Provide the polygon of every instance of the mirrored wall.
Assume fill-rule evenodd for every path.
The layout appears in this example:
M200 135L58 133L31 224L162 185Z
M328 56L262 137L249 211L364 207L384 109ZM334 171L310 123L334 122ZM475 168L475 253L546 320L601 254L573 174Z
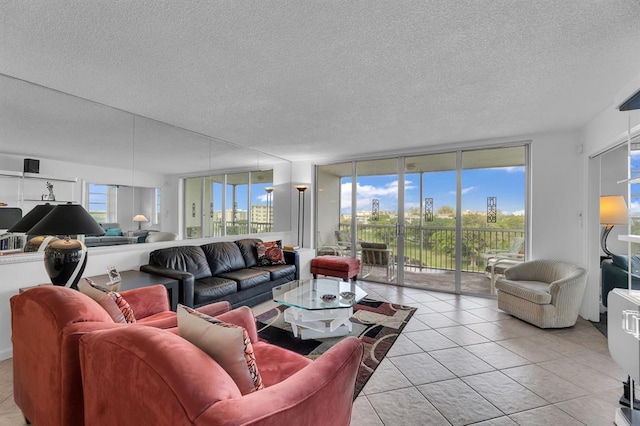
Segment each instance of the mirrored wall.
M7 76L0 75L0 163L0 203L0 207L19 207L24 215L40 202L48 180L69 201L83 204L89 211L89 184L118 188L110 211L104 211L104 217L118 223L124 232L142 229L173 232L184 238L188 237L187 212L185 182L206 177L208 190L203 205L209 204L209 209L200 207L198 218L208 217L208 222L200 225L199 236L215 236L231 232L231 225L240 234L253 231L266 232L273 229L274 198L271 193L268 207L265 187L289 186L291 165L286 160L104 105ZM38 173L24 173L24 158L38 160ZM289 216L278 219L280 230L290 228ZM133 220L136 215L144 215L149 221L140 223ZM257 209L254 214L241 212L251 208ZM262 191L261 198L248 198ZM231 210L230 220L226 220L226 213ZM228 192L235 184L236 192ZM213 203L213 217L210 211Z

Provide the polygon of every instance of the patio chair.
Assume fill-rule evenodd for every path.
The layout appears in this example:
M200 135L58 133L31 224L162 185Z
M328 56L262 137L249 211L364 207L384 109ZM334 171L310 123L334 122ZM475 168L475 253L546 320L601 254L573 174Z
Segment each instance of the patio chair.
M347 252L351 252L352 244L350 231L344 230L336 230L335 235L338 247L339 245L343 250ZM356 253L359 253L361 249L361 244L356 244L355 249L356 247Z
M392 250L388 248L387 244L381 243L373 243L361 242L361 266L363 270L367 270L362 277L363 279L367 277L371 274L373 267L382 267L386 268L386 277L387 281L392 281L395 277L395 260Z
M316 255L319 256L327 255L342 256L344 255L344 248L338 245L333 245L325 244L322 239L320 230L317 233L317 244Z
M492 260L496 258L503 259L510 259L519 260L520 262L524 261L524 243L525 241L523 237L515 237L511 242L509 249L506 250L502 249L491 249L486 251L483 255L485 267L488 268Z

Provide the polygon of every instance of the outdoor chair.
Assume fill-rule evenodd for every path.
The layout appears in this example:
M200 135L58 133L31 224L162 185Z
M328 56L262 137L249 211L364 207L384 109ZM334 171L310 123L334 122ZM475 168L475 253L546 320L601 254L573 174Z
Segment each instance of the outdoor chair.
M325 244L322 239L320 230L317 233L317 246L316 255L319 256L327 255L340 256L344 256L344 248L338 245Z
M350 252L352 248L352 243L351 238L350 231L344 230L336 230L335 233L337 244L338 246L342 247L345 252ZM359 253L361 249L361 244L356 244L355 249L356 247L356 253Z
M488 267L493 259L497 258L506 259L512 259L517 260L524 261L524 243L525 241L523 237L515 237L511 242L508 250L500 249L491 249L486 251L483 255L485 267Z
M387 281L392 281L395 277L395 260L392 250L388 248L388 245L383 243L373 243L363 242L361 245L361 268L366 271L362 277L363 279L367 277L371 274L374 267L382 267L386 268L386 277Z

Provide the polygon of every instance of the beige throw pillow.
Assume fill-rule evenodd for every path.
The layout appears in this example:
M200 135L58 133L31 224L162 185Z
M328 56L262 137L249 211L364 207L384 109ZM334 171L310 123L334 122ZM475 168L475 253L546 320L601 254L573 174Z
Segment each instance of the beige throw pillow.
M246 329L237 325L222 322L214 318L183 305L179 305L177 311L178 327L179 335L189 341L209 355L213 359L225 370L234 381L243 395L265 388L256 363L252 345Z
M95 284L88 277L83 280L80 280L78 284L79 291L93 299L103 307L116 323L135 323L136 321L133 310L127 301L118 293L107 289Z

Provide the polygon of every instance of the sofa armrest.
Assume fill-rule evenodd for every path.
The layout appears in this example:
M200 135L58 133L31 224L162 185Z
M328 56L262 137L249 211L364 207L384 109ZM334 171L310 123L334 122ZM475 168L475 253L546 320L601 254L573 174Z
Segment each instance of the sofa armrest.
M625 289L628 288L628 282L629 274L627 270L620 268L612 263L613 262L609 259L602 261L601 268L602 302L604 306L607 306L607 297L609 292L615 288L621 288ZM632 289L636 290L640 290L640 276L631 273L632 285Z
M167 290L164 285L159 284L128 290L120 291L120 295L128 302L132 309L137 320L162 312L170 311L170 305Z
M222 321L244 327L247 331L252 343L258 342L258 336L255 318L251 309L245 306L241 306L228 312L216 316L216 318Z
M296 267L296 271L295 278L299 280L300 266L300 257L298 252L296 251L290 251L284 250L284 256L286 264L290 265L294 265Z
M194 304L194 286L195 278L192 273L168 268L161 266L151 265L149 264L140 266L140 271L175 279L179 282L179 302L192 308Z

